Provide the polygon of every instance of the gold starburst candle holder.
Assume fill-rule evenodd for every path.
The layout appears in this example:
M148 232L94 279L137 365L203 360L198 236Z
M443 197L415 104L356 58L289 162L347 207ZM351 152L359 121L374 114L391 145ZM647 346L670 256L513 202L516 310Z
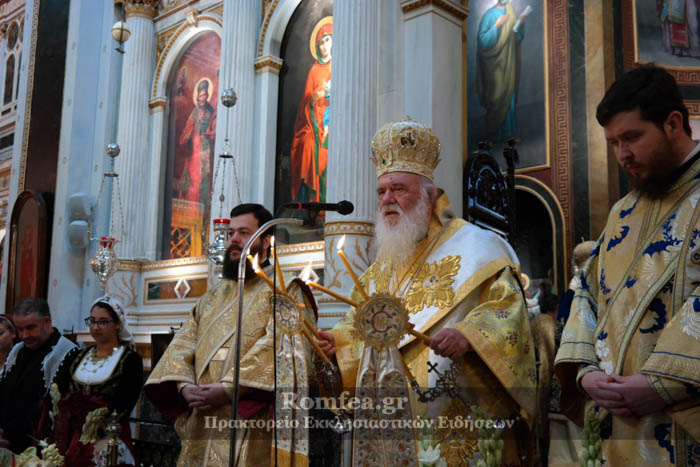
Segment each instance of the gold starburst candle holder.
M310 272L310 264L305 270L301 276L308 286L321 291L355 308L354 325L354 330L358 338L363 341L365 345L380 350L398 347L405 334L410 334L421 340L429 346L431 342L430 337L414 329L414 325L408 319L409 314L402 300L394 295L386 294L376 294L368 295L359 279L353 270L342 249L344 244L345 236L338 242L338 254L342 260L359 293L362 298L359 302L335 292L308 279ZM404 369L409 380L414 380L413 375L402 358Z
M270 303L274 310L277 322L283 333L292 336L300 334L304 336L312 346L317 354L323 359L325 363L330 363L330 361L324 352L323 352L313 336L320 340L321 338L317 330L308 320L304 315L303 311L306 307L304 303L297 302L295 298L289 294L283 279L278 261L275 261L277 271L276 274L279 279L278 287L275 287L273 282L259 266L257 253L254 258L248 253L247 258L251 263L253 269L256 275L266 282L272 291L276 292L276 296L270 296Z

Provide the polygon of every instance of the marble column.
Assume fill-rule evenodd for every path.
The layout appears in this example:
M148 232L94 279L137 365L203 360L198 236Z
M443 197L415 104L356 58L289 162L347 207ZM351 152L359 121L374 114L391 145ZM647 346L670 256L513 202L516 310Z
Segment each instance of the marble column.
M605 226L610 208L619 198L618 165L614 153L608 150L608 145L603 132L595 117L597 106L607 89L614 82L615 66L615 54L614 50L612 0L597 0L584 3L586 58L586 120L588 131L588 162L590 233L590 239L598 238Z
M117 255L123 259L137 259L145 257L145 239L141 220L145 219L149 184L158 182L149 179L149 152L150 130L148 123L150 119L149 101L155 61L155 40L153 19L157 12L158 0L124 0L123 4L126 14L126 21L131 31L131 36L124 45L125 53L123 58L117 141L121 149L120 155L116 158L115 169L118 174L124 217L124 231L122 240L115 248ZM111 235L120 238L120 205L115 191L113 191L112 214L114 229Z
M252 194L256 178L253 161L256 157L253 153L254 123L252 116L256 114L255 73L254 64L261 13L261 2L257 0L237 0L232 2L224 2L223 21L223 32L221 58L221 76L219 88L219 95L225 88L232 88L238 97L236 105L227 109L220 102L218 108L215 165L218 161L218 156L226 149L232 154L237 172L238 188L229 162L225 177L220 173L213 190L211 209L212 218L218 217L220 209L224 218L228 217L231 208L241 202L263 202ZM219 199L221 192L221 183L223 183L225 200L223 206ZM225 149L224 140L228 134L229 144ZM240 190L240 201L238 196Z
M450 200L452 210L461 216L462 210L463 142L463 94L462 83L464 79L462 68L462 26L469 13L466 8L454 1L448 0L402 0L400 4L404 15L404 55L405 111L410 117L432 128L439 138L441 145L441 161L435 171L435 184L446 191Z
M371 154L371 139L377 129L376 114L377 85L376 80L377 40L377 19L379 8L379 0L335 0L333 15L334 21L330 125L327 188L327 202L335 202L346 199L355 204L354 212L346 217L332 212L327 212L325 227L325 261L324 282L326 286L345 295L349 294L353 282L337 253L337 246L342 236L346 236L343 249L355 271L358 275L368 267L374 257L372 237L376 207L376 170L369 158ZM319 298L319 327L329 327L347 311L348 306L324 295Z
M283 62L281 58L270 55L265 55L255 59L256 89L256 100L258 104L255 121L255 141L254 146L257 155L253 173L252 199L256 200L271 210L274 206L274 198L275 186L272 182L274 178L276 158L276 133L270 128L276 128L277 122L279 83L279 75Z

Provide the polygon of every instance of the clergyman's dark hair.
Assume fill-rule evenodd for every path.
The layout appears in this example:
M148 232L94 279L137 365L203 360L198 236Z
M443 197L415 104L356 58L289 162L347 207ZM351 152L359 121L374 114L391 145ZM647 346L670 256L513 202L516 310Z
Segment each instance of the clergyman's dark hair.
M688 137L692 134L689 123L689 115L676 81L673 76L664 69L653 64L649 64L637 68L624 74L610 86L597 108L596 117L601 126L606 126L614 116L621 112L632 111L639 108L642 119L651 122L661 129L669 114L674 111L679 111L683 117L683 128Z
M272 219L272 214L263 206L259 204L253 203L244 203L236 206L232 209L230 213L230 217L232 218L247 214L253 214L258 222L258 228L264 224ZM271 234L271 230L270 233L267 235Z
M15 303L12 314L27 315L34 312L39 318L51 317L48 302L42 298L27 298Z

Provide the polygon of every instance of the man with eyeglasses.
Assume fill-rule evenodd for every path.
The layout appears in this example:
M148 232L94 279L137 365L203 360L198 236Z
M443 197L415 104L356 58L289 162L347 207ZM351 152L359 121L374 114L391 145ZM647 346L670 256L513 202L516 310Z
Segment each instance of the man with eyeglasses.
M71 341L64 337L53 327L48 303L42 298L23 299L14 306L13 317L21 342L12 348L8 356L5 368L0 375L0 447L6 447L16 453L20 453L33 444L34 431L41 415L40 401L47 396L51 385L60 371L67 371L68 365L62 365L70 360L77 347Z

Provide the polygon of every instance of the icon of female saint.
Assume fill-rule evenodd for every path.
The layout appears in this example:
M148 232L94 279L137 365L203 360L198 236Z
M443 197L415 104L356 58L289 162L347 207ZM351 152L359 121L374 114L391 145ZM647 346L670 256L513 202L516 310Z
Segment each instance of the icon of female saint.
M310 38L310 51L315 60L308 73L305 88L297 112L294 129L294 134L291 151L291 193L292 199L302 202L314 201L319 202L325 201L326 189L326 176L328 149L328 135L331 71L331 58L333 24L331 15L320 20L314 28Z

